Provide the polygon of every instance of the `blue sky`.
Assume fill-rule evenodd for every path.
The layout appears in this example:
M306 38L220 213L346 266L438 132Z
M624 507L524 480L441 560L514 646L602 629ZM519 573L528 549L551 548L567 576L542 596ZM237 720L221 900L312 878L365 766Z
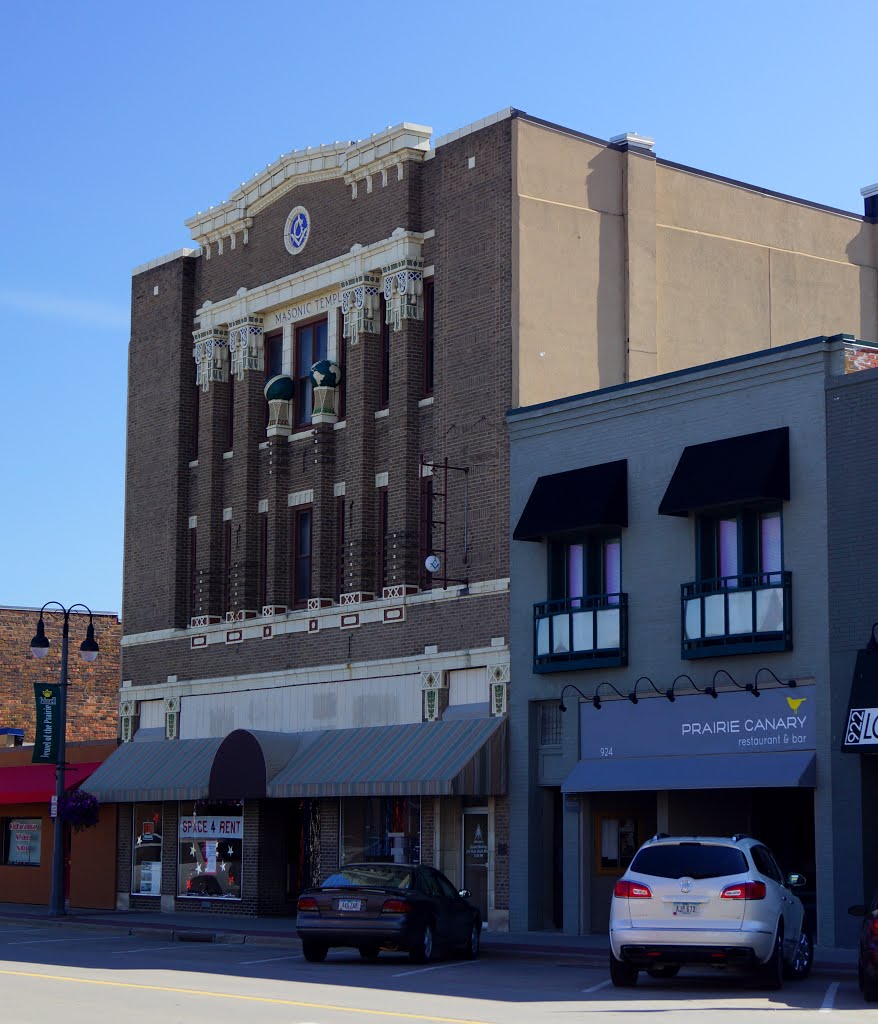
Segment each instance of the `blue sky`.
M131 269L190 243L184 219L222 200L238 185L290 149L361 137L404 120L430 125L437 136L509 106L602 138L633 130L655 138L658 156L842 209L862 213L860 188L878 181L873 34L876 0L743 0L723 5L678 0L525 4L448 0L440 4L366 5L361 3L183 2L65 4L41 1L6 6L4 59L0 68L3 151L0 180L6 234L0 275L2 464L0 605L38 606L49 600L86 603L94 610L121 611L126 383Z

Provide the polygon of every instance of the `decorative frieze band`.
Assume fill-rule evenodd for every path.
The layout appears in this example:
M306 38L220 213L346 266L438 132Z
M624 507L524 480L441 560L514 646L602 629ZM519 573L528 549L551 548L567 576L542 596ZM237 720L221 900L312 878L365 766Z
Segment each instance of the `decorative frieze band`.
M227 353L229 333L225 328L215 327L210 329L194 332L194 343L193 355L196 365L196 384L202 391L207 392L211 381L227 381L228 357Z
M262 317L251 315L236 320L229 325L229 341L230 373L240 381L244 380L244 370L264 371L263 350L264 322Z
M380 280L377 275L365 274L345 282L342 287L342 311L344 319L343 335L353 346L358 343L360 333L376 333L375 315L379 294Z
M403 320L423 321L423 260L406 259L395 263L383 269L383 292L386 304L386 323L392 326L395 331L399 331Z

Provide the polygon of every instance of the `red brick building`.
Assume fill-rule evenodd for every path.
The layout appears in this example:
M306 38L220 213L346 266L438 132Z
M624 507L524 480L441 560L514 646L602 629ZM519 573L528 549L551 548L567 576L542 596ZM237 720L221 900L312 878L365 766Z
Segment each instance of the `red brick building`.
M0 800L0 902L47 904L49 900L55 820L50 816L50 801L55 792L55 767L32 762L36 715L33 684L59 682L62 628L61 616L47 609L43 617L50 646L47 656L37 661L29 651L40 609L1 607L0 616ZM99 612L92 617L100 653L93 663L84 663L75 655L86 636L89 615L76 612L70 616L69 637L67 728L67 787L88 786L87 778L117 746L121 624L116 614ZM76 833L68 827L66 838L66 897L74 907L111 908L115 907L116 809L112 805L102 808L99 825Z

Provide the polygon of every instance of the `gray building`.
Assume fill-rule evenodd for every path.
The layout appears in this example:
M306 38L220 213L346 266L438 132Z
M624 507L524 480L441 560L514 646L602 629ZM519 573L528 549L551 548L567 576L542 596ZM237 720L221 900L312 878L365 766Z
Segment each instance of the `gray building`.
M511 929L563 927L570 934L604 931L612 888L640 843L658 830L676 834L754 833L774 848L785 870L798 870L808 878L806 897L819 945L852 946L857 926L846 910L878 882L878 834L866 810L878 792L878 759L857 752L872 749L847 729L852 678L870 658L864 649L878 608L878 578L863 530L875 499L878 453L872 441L878 421L878 349L837 334L511 411L511 637L515 700L511 702L510 843L518 854L511 867ZM869 705L868 678L852 704Z

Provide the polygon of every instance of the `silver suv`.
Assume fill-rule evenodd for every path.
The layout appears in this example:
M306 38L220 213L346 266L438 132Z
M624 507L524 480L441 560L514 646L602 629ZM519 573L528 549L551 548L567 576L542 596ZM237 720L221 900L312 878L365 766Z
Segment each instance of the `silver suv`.
M808 976L812 965L813 947L802 904L792 890L807 882L800 874L783 875L772 853L761 843L749 836L713 837L671 837L661 833L642 845L614 890L610 912L610 976L615 987L635 986L640 969L658 978L673 978L682 966L692 964L755 969L762 988L779 990L785 977L801 980Z

